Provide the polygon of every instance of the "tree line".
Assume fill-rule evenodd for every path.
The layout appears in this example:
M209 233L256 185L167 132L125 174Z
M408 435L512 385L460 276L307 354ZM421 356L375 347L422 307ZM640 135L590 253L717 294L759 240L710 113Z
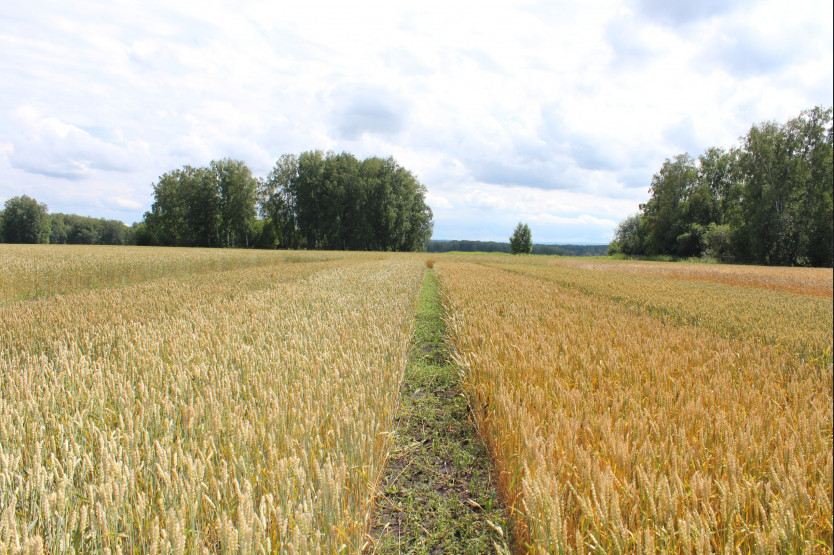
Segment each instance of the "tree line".
M652 177L649 200L640 206L640 211L619 224L608 252L632 255L691 257L706 256L725 261L771 265L807 266L831 266L834 259L834 215L832 211L832 194L834 190L832 108L816 107L783 124L772 122L753 125L737 146L729 149L709 148L695 160L689 154L681 154L665 161L659 172Z
M0 215L0 241L22 243L121 244L210 247L301 248L311 249L405 251L424 250L432 232L432 213L425 201L426 189L411 172L402 167L392 158L369 157L361 161L349 153L338 154L316 150L297 155L287 154L280 157L266 178L256 178L244 162L230 159L213 161L206 167L187 166L164 173L153 186L154 202L142 221L130 227L118 221L83 217L69 214L48 214L47 206L25 195L9 199Z
M317 150L281 156L266 179L257 179L243 162L229 159L214 161L204 168L185 167L164 174L154 186L154 203L137 230L137 243L144 244L216 247L300 248L340 250L380 250L403 251L423 250L432 232L432 213L425 201L426 189L411 172L397 164L393 158L370 157L361 161L349 153L327 153Z
M455 252L489 252L512 253L511 244L506 242L464 240L429 240L426 245L426 250L432 253ZM531 254L538 255L583 256L601 256L606 254L609 245L573 245L569 244L559 245L533 244Z
M58 213L49 214L47 205L25 195L7 199L0 214L0 242L15 243L89 244L120 245L135 244L135 227L129 227L120 221Z

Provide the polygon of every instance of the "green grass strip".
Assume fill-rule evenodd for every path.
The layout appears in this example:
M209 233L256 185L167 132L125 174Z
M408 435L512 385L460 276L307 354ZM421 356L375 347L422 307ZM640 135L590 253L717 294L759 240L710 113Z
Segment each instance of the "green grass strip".
M439 288L432 269L425 272L418 308L413 345L400 394L401 407L388 466L379 486L369 540L365 552L385 554L392 553L508 553L505 517L493 485L491 464L484 446L470 420L466 398L461 390L459 369L450 359L446 345L444 320Z

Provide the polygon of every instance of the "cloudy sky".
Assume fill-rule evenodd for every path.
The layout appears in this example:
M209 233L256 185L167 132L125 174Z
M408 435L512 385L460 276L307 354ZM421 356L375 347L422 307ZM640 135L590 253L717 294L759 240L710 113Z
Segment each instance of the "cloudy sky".
M664 159L686 151L696 156L709 146L731 147L757 121L788 121L804 109L832 103L832 1L670 0L483 1L355 2L306 0L302 2L225 1L73 1L9 0L0 4L0 201L25 193L47 204L50 210L137 222L152 203L152 185L164 171L227 157L244 160L257 176L266 176L280 154L316 149L351 152L359 157L392 155L428 188L428 202L435 214L434 239L506 240L517 221L529 222L535 242L607 243L616 224L646 200L649 181Z

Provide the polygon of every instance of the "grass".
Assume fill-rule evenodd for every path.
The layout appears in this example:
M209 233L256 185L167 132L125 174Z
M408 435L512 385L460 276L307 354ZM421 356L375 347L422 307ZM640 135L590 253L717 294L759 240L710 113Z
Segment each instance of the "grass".
M413 345L400 394L401 406L387 471L380 484L376 510L365 552L372 553L475 553L506 552L508 541L504 516L496 497L491 472L491 463L470 419L467 401L461 390L459 368L451 361L447 350L440 294L433 270L429 269L424 277L418 309Z

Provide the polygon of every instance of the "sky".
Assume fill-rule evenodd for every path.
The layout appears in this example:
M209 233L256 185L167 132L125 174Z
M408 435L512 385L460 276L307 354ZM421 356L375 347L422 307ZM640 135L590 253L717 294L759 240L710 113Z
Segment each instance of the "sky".
M609 243L617 224L647 200L650 181L665 159L687 151L695 157L710 146L733 147L753 124L769 121L787 122L806 108L832 105L834 32L831 0L719 0L435 1L317 1L71 1L11 0L0 3L0 202L23 193L47 204L50 211L138 222L153 203L153 185L163 173L187 165L204 166L223 157L244 160L256 176L266 177L279 155L317 149L394 158L424 183L434 216L434 239L507 240L518 221L527 222L537 243Z

